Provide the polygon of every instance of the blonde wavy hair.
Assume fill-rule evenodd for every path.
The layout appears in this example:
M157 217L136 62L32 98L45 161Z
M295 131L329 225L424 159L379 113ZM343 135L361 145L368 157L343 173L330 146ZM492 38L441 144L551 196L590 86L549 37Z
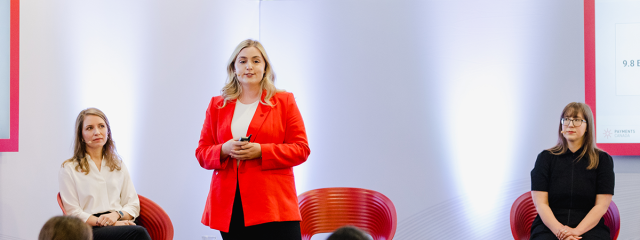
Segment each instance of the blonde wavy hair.
M577 160L582 159L586 154L589 161L588 170L595 169L599 166L599 153L601 150L596 147L595 140L595 130L592 111L588 105L584 103L572 102L567 105L563 110L560 117L561 118L571 117L576 118L580 112L586 120L587 128L583 138L583 150L577 158ZM568 144L566 139L561 132L562 130L562 123L559 123L558 136L558 140L557 145L549 149L550 152L555 155L560 155L566 153L568 150Z
M242 87L235 73L235 62L237 57L242 50L246 48L253 47L257 48L260 51L265 62L265 67L263 79L260 82L262 90L266 91L266 95L264 97L264 102L261 97L260 103L266 105L273 107L273 105L270 100L277 92L281 92L284 90L280 90L275 87L275 74L272 68L271 63L265 50L261 43L255 40L248 39L243 41L236 47L228 61L227 68L227 78L225 86L221 89L221 94L224 100L220 108L225 107L228 102L235 100L242 94Z
M120 163L122 161L116 150L115 143L112 138L110 126L109 122L105 114L100 110L96 108L87 108L80 112L76 120L74 151L73 157L63 162L62 167L67 163L77 163L75 170L79 172L83 172L86 176L89 173L90 169L88 161L86 157L86 144L83 137L82 132L84 121L87 116L91 115L99 117L103 119L107 127L106 143L103 147L103 158L106 162L106 166L110 167L110 171L121 170Z

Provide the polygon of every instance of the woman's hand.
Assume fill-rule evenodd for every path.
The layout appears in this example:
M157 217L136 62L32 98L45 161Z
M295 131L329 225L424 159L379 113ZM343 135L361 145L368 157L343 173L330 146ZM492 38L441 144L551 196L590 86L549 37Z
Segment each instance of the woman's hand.
M556 233L557 238L561 240L578 239L580 239L583 238L579 236L583 233L580 233L574 228L569 227L565 225Z
M120 216L119 215L119 214L115 212L111 212L111 213L100 215L97 220L96 225L101 226L110 226L115 224Z
M261 145L257 143L243 142L239 142L237 140L235 144L234 142L234 148L231 150L230 155L232 157L239 160L246 160L253 159L261 157L262 152L261 151Z
M233 149L237 147L236 145L240 142L233 139L230 139L222 145L221 150L221 159L224 159L228 157Z
M118 221L113 225L116 226L121 226L136 225L133 221L128 220L124 220L122 221Z

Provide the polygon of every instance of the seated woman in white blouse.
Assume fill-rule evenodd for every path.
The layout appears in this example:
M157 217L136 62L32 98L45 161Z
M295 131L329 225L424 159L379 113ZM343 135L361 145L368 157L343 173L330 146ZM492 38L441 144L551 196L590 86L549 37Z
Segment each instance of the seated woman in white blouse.
M67 215L76 216L92 227L94 240L109 239L130 239L151 240L145 228L135 224L132 220L139 215L140 203L127 169L124 163L118 155L111 134L110 126L106 115L101 111L95 108L89 108L80 112L76 120L76 130L73 157L64 162L59 172L59 184L61 198Z

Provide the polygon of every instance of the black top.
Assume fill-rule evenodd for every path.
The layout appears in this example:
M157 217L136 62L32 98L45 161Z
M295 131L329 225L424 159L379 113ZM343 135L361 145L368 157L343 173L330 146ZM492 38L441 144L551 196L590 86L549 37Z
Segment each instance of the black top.
M531 172L531 190L548 192L548 199L549 205L554 215L559 222L570 227L575 228L595 205L596 194L614 194L615 176L613 169L613 161L610 155L603 151L599 151L599 166L595 169L587 170L589 162L587 153L582 159L577 159L582 151L582 148L574 153L570 151L560 155L554 155L547 150L540 153L537 158L534 168ZM531 239L547 239L549 232L554 239L555 237L542 221L538 215L532 224L531 233ZM582 236L593 235L594 239L610 239L609 229L604 225L604 221L602 218L599 224Z

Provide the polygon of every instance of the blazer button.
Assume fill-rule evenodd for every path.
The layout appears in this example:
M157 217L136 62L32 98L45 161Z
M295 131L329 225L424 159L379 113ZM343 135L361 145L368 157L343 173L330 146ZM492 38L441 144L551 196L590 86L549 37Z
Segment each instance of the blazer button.
M261 117L265 116L263 115L265 114L260 114Z

